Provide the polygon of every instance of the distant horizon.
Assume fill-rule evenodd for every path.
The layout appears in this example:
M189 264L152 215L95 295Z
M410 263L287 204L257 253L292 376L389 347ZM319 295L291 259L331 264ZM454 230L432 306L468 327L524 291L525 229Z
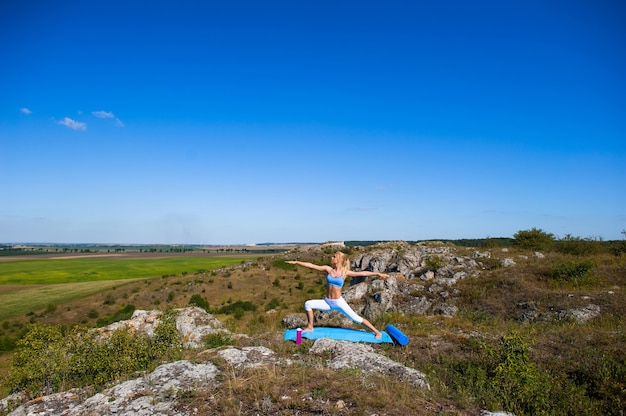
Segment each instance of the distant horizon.
M249 243L114 243L92 242L0 242L0 245L47 245L51 246L58 245L110 246L253 246L276 245L317 245L338 242L386 242L401 241L410 242L433 241L452 241L475 240L506 239L514 240L514 236L490 236L474 238L469 237L457 238L438 238L416 239L349 239L341 240L305 241ZM588 236L588 237L569 235L571 237L595 241L620 241L626 238L626 234L622 239L604 239L600 237ZM567 234L561 237L554 235L556 241L560 240L568 236Z

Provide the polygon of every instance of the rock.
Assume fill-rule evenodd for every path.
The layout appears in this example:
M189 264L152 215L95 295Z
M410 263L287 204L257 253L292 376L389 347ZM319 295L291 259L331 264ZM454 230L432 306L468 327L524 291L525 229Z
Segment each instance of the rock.
M231 365L240 368L253 368L263 366L275 362L274 357L274 352L266 347L260 346L254 347L246 347L240 348L230 347L218 352L218 355Z
M188 361L183 360L159 366L156 370L146 376L124 382L85 399L82 390L75 390L67 392L54 394L30 401L8 414L14 416L45 414L68 416L97 415L114 414L123 416L140 415L181 415L180 411L176 409L177 397L180 392L206 388L215 384L219 370L211 363L192 364Z
M429 390L430 386L426 380L424 374L414 369L402 365L390 359L375 352L371 346L343 341L337 341L325 338L315 340L315 342L309 352L316 354L331 353L333 357L326 362L328 367L334 369L359 369L366 372L376 372L387 375L391 375L411 384L411 385Z
M433 303L427 297L424 296L420 297L416 297L408 300L404 302L399 302L395 307L396 311L400 313L411 315L425 315L428 310L432 307Z
M197 307L187 307L189 308L177 309L178 315L176 321L176 326L185 347L194 348L199 348L203 346L203 338L208 335L220 333L223 334L232 335L231 331L227 330L219 320L212 315L207 313L204 309Z
M542 259L546 256L545 255L539 252L534 252L532 256L535 258Z
M459 309L457 306L445 303L440 305L435 309L436 313L443 316L448 317L453 317L458 313Z
M203 309L198 307L187 307L174 310L177 312L176 324L177 330L185 347L194 348L199 348L203 346L203 338L207 335L218 333L233 335L230 331L225 328L221 322ZM150 311L142 310L136 310L129 320L120 321L99 329L98 330L103 337L107 337L115 331L122 328L127 328L151 337L154 336L154 331L160 322L161 311L154 310Z
M600 315L600 307L594 304L590 304L585 307L577 309L570 310L569 312L573 319L579 323L583 323L595 317Z
M307 319L305 313L297 314L293 313L285 316L282 320L282 324L285 328L289 329L300 328L304 328L307 324Z
M435 273L431 270L429 270L421 276L420 277L421 280L425 280L426 281L434 279L435 275Z
M514 266L516 265L515 261L511 258L500 259L500 264L504 267L509 267Z
M117 330L124 328L128 328L134 331L145 334L150 337L154 336L154 330L160 321L161 312L156 310L149 311L143 310L135 310L133 314L129 320L115 322L105 327L98 329L98 330L103 337L107 337Z

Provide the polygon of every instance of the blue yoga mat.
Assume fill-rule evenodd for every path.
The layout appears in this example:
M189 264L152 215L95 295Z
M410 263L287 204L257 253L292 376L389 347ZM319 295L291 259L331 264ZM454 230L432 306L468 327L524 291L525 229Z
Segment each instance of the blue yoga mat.
M381 331L382 336L381 339L376 339L373 332L355 329L332 327L315 327L313 332L303 332L301 337L308 339L314 340L322 338L328 338L336 340L358 342L381 343L393 343L393 341L387 332ZM284 341L296 341L296 329L291 329L284 332Z

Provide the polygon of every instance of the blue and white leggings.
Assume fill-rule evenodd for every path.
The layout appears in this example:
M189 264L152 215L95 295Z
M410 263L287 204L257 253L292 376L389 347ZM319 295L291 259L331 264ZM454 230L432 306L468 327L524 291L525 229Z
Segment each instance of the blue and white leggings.
M333 310L341 312L347 316L355 322L361 324L363 320L348 304L342 296L338 299L332 299L328 298L311 300L306 301L304 306L306 311L310 311L314 309L324 311L328 311Z

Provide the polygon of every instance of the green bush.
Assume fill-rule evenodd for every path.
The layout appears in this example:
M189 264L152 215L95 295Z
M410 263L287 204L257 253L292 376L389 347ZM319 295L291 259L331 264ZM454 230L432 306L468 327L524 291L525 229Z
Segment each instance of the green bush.
M11 351L15 348L17 340L17 337L12 336L8 335L4 335L0 336L0 351Z
M577 286L588 283L591 283L590 272L594 266L591 262L575 262L558 262L553 265L551 277L555 280L571 283Z
M457 360L449 362L444 356L440 358L441 362L449 371L444 377L446 385L456 392L459 397L465 398L469 397L482 408L493 409L500 409L511 412L519 416L524 415L543 415L552 414L550 402L550 379L548 374L538 369L529 357L529 345L524 339L517 335L507 335L502 337L496 346L484 344L476 346L478 354L469 359Z
M105 316L101 318L96 321L96 327L103 327L111 324L111 323L130 319L135 311L135 305L126 305L117 310L116 312L110 315Z
M22 390L31 397L35 397L76 387L90 385L99 388L112 381L145 369L153 362L162 358L180 346L180 338L175 326L175 314L166 312L162 315L160 324L155 328L155 335L151 338L145 335L123 329L117 330L107 337L102 337L99 332L78 327L70 329L59 326L36 324L32 325L27 333L17 343L6 384L10 391Z
M274 298L273 299L269 301L265 308L266 311L270 311L269 310L278 308L280 306L280 302L278 299Z
M289 271L293 271L297 270L296 266L288 263L283 259L277 259L272 262L272 267L280 269Z
M233 314L237 313L237 309L243 311L238 313L241 313L247 311L255 311L257 307L250 302L246 301L236 301L236 302L223 306L217 310L218 313L227 314Z
M514 234L514 245L521 248L536 250L548 250L552 248L554 241L554 235L533 227L531 230L521 230Z
M113 305L115 302L115 297L112 295L114 294L107 294L104 301L103 302L104 305Z
M210 311L210 307L209 303L206 299L201 296L197 294L193 294L195 295L192 295L188 303L188 305L192 306L196 306L201 308L208 312Z
M212 334L206 335L203 339L206 348L215 348L226 345L233 345L233 340L227 334L217 333Z
M427 259L425 263L428 269L433 270L431 271L436 271L444 266L443 261L443 259L438 256L434 256L428 259Z

